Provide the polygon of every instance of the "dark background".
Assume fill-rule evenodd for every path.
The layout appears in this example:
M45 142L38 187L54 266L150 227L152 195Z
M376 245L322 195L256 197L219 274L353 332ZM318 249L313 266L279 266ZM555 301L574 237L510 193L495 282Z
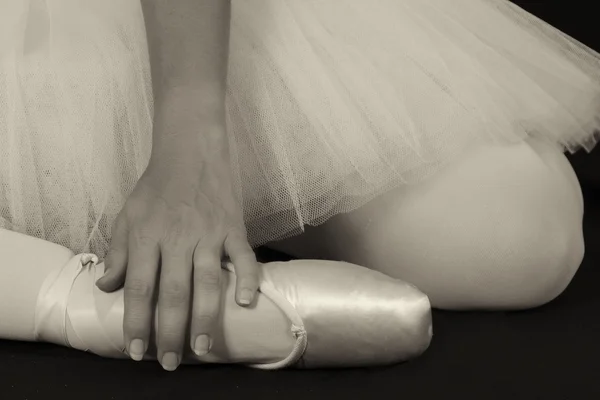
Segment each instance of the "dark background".
M429 350L421 357L411 362L387 368L343 370L264 372L229 366L182 367L175 373L165 373L158 364L108 360L92 355L50 345L0 341L0 399L151 399L313 399L331 398L358 399L392 398L407 399L459 398L464 399L600 399L600 368L597 363L600 358L600 296L597 290L600 274L596 266L600 258L597 242L600 229L600 149L590 154L580 153L570 158L581 181L586 201L586 215L584 225L586 240L586 258L570 287L555 301L543 307L525 312L469 313L434 312L435 338ZM593 11L593 2L549 1L513 1L593 48L600 50L598 19ZM259 256L270 257L274 255L261 250ZM374 0L342 0L347 1L378 1Z

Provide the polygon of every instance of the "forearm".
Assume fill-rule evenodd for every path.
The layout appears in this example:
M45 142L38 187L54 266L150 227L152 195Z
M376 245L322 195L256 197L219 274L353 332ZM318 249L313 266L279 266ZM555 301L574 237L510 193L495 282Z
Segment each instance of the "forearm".
M212 139L217 139L226 134L223 130L225 115L225 97L229 44L229 36L231 9L231 0L142 0L142 4L147 31L152 74L155 108L153 143L154 148L170 147L179 145L183 150Z

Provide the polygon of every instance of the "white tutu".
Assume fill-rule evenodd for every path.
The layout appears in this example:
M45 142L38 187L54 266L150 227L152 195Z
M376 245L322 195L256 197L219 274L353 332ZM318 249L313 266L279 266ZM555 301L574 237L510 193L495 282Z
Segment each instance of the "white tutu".
M561 145L565 150L592 149L600 122L600 55L506 0L251 0L233 0L232 26L227 98L228 126L233 169L251 243L256 246L302 232L303 226L320 224L335 214L351 211L392 188L417 182L438 171L473 142L510 143L536 136ZM109 244L111 225L147 164L150 153L153 108L145 28L139 0L0 0L0 226L61 244L77 252L93 252L103 258Z

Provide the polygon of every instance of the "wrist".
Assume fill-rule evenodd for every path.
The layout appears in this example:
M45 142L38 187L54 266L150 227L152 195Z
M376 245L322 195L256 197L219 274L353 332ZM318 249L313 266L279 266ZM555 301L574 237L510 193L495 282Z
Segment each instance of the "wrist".
M181 147L196 147L204 145L206 141L216 141L226 138L225 119L225 101L224 90L222 95L215 88L185 87L171 87L156 99L154 115L153 138L153 146L158 148Z
M158 169L176 171L188 168L199 168L212 163L217 163L221 160L229 160L228 138L226 133L225 124L203 122L189 126L181 126L174 128L175 132L170 134L162 133L155 133L150 160L150 164ZM155 127L154 129L164 129Z
M185 133L185 128L193 126L205 126L220 125L225 123L225 89L222 90L215 86L207 85L189 85L187 86L170 86L164 89L161 94L155 94L154 107L154 123L159 129L153 133L172 135L179 132L182 127Z
M154 92L155 114L155 118L160 117L169 117L173 114L181 117L203 115L207 116L221 113L224 117L226 90L225 85L218 82L188 82L183 85L169 84L163 86L161 90Z

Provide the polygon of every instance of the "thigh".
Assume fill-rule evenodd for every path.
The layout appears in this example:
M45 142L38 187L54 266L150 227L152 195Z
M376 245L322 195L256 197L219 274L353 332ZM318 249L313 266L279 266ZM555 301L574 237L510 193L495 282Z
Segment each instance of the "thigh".
M574 274L583 256L582 218L583 202L577 178L565 157L555 145L537 141L531 141L515 145L474 147L437 175L417 185L405 186L387 193L353 212L337 215L319 227L308 227L303 235L269 245L273 248L301 258L322 258L346 261L366 266L412 283L429 295L434 306L448 309L493 308L529 308L545 303L562 292Z

